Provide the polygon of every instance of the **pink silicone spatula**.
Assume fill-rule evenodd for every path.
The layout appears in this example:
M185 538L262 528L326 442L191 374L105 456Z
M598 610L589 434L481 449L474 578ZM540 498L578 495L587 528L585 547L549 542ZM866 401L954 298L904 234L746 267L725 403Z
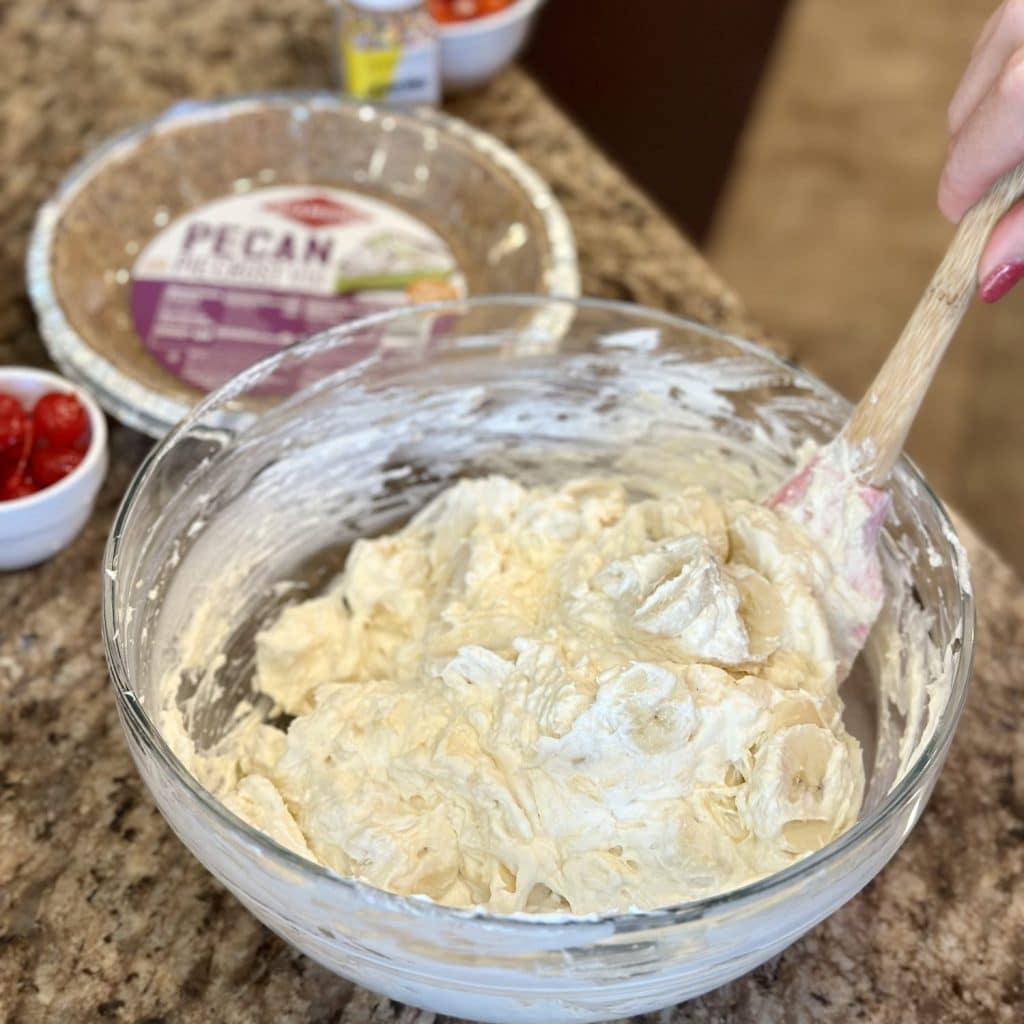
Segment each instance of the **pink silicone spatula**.
M775 493L768 503L804 525L851 588L848 597L830 618L841 677L845 674L866 639L883 600L883 583L877 550L879 534L891 502L882 487L899 456L912 423L940 361L967 308L975 288L979 261L988 237L998 220L1024 194L1024 166L1023 162L1001 176L963 218L944 257L891 352L841 433Z

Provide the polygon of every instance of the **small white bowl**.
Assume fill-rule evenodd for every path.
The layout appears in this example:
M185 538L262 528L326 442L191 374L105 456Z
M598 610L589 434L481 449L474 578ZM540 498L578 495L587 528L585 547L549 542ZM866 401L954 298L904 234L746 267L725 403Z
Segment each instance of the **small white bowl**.
M442 79L445 90L451 92L467 89L483 84L514 59L525 43L543 0L516 0L510 6L496 13L462 22L438 24L438 34L440 42Z
M91 434L89 447L82 462L62 480L29 496L0 502L0 570L20 569L46 561L72 540L86 523L107 470L108 461L106 420L98 405L84 390L52 372L28 367L4 366L0 368L0 391L12 395L29 408L46 392L57 391L75 395L87 411Z

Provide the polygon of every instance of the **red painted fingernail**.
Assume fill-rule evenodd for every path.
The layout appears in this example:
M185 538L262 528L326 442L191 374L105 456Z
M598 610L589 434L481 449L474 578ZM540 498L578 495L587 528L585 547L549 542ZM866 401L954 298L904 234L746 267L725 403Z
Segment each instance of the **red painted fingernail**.
M994 303L1000 299L1020 280L1024 277L1024 262L1003 263L985 277L979 286L979 296L985 303Z

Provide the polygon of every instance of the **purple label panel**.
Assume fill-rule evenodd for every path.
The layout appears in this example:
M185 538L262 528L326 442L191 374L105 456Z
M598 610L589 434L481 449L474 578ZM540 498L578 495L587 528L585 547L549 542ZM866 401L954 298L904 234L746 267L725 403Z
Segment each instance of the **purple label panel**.
M145 348L173 375L203 391L210 391L255 362L310 335L336 325L391 308L402 303L360 299L359 295L330 296L178 281L135 280L131 295L131 314ZM320 377L326 371L340 368L366 352L376 339L366 338L365 343L277 374L267 392L289 393Z

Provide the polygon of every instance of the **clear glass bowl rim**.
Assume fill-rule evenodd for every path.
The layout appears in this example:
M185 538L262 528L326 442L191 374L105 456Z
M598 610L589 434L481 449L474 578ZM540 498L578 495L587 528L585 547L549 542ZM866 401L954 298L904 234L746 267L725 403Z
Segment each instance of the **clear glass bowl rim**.
M241 392L291 354L318 347L327 337L343 340L368 326L427 313L454 313L499 306L605 312L629 320L660 324L712 337L793 375L813 392L839 401L849 411L851 404L801 368L754 343L709 326L679 316L620 301L525 295L499 295L437 302L377 314L318 333L257 362L207 396L148 452L128 487L116 514L103 557L102 636L113 687L120 711L130 719L142 744L197 802L272 861L389 909L413 916L489 923L506 927L539 928L568 927L612 923L618 931L672 926L696 919L709 920L753 899L783 892L874 837L913 798L924 775L942 761L951 742L964 704L973 667L976 613L965 552L960 544L955 545L958 615L962 626L961 649L953 655L952 691L931 739L883 802L835 840L784 869L724 893L651 910L582 915L562 914L495 914L482 909L445 907L426 898L395 894L350 877L341 876L294 853L234 814L196 781L166 743L133 689L119 646L115 612L118 590L119 541L133 508L135 495L145 487L163 457L211 407ZM948 514L914 462L902 454L900 464L916 480L950 537L958 536Z

